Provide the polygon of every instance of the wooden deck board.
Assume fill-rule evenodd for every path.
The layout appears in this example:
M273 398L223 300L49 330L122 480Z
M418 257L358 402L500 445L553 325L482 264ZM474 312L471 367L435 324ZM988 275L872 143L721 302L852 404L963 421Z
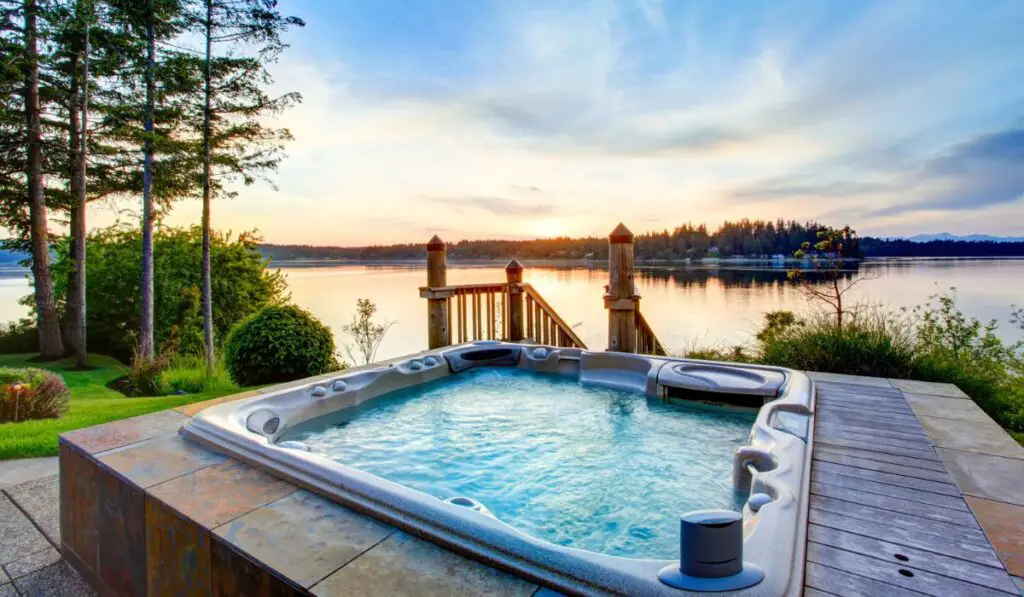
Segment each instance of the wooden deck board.
M805 582L805 594L813 597L875 595L1003 597L1019 594L920 423L898 389L818 381L816 408Z
M939 571L943 574L975 584L1006 592L1014 592L1014 584L1008 578L995 574L992 567L981 565L960 559L860 535L812 524L809 528L808 539L812 542L831 546L895 564L906 564L912 568Z
M981 529L972 513L907 500L823 483L811 482L811 493L815 495L840 499L895 512L901 512L916 516L976 529Z
M816 446L815 455L827 455L839 457L843 456L860 459L865 459L890 464L947 473L944 463L938 457L932 458L923 458L912 455L907 455L900 452L884 452L862 448L857 449L840 445L835 445L826 441ZM818 459L829 460L823 457Z
M913 478L955 485L951 476L944 470L936 470L932 468L924 468L908 462L896 463L882 461L876 458L863 457L859 455L854 456L840 451L820 449L814 452L814 459L825 462L874 471L902 475Z

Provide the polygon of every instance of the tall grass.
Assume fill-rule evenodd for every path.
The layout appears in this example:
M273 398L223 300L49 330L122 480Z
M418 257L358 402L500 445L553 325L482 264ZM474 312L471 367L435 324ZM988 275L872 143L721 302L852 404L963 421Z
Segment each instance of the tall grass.
M185 392L190 394L195 393L211 393L226 394L239 389L238 385L234 383L221 360L217 362L214 374L208 375L205 359L199 355L184 354L175 356L170 363L159 375L160 384L166 393Z
M910 310L893 311L879 307L860 306L840 327L833 316L816 313L797 315L786 311L768 313L753 346L727 348L693 346L684 353L687 357L762 363L802 370L952 383L969 395L979 406L1020 441L1024 439L1024 343L1007 344L998 339L996 322L983 323L962 313L957 306L955 292L935 296L926 304Z
M901 314L877 308L863 310L838 328L833 317L822 313L814 313L795 320L786 326L772 330L769 323L758 335L757 359L762 363L799 369L868 376L902 378L911 376L914 368L915 344L912 327Z

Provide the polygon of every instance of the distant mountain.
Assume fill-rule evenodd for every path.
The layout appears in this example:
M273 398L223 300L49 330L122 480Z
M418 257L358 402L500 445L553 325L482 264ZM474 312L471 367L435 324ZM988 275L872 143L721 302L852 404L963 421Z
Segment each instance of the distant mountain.
M905 239L914 242L948 241L982 242L980 241L993 242L1024 242L1024 237L1019 237L997 236L981 234L956 235L946 232L934 234L920 234L909 237Z

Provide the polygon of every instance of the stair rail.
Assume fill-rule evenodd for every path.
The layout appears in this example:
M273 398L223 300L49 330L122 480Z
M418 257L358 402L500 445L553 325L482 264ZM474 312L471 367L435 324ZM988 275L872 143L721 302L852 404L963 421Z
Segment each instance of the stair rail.
M588 348L571 327L566 323L538 292L535 288L528 284L519 284L525 294L525 322L524 337L530 338L539 343L553 346L571 348Z
M651 327L638 308L635 312L636 330L636 343L635 352L639 354L650 354L660 356L668 356L665 349Z

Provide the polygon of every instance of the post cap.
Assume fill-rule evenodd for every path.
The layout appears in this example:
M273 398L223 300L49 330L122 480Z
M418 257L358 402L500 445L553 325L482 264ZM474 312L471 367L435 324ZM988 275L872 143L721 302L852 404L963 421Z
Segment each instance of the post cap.
M435 234L428 242L426 247L428 251L440 251L445 249L445 243Z
M634 234L620 222L616 228L609 234L609 239L611 243L630 243L634 242Z
M518 260L513 257L509 262L505 268L506 272L510 272L523 271L524 268Z

